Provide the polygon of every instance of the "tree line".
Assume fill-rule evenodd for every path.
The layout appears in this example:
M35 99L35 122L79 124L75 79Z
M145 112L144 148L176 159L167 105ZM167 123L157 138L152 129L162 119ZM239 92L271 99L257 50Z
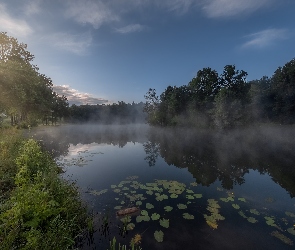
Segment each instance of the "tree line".
M155 89L150 89L145 96L146 101L144 109L148 116L148 123L154 125L166 126L175 125L182 125L200 127L230 128L256 122L271 122L289 124L295 122L295 59L292 60L276 70L272 77L263 76L260 80L247 81L247 73L243 70L237 70L235 65L226 65L221 75L215 70L208 67L198 71L196 76L186 85L178 87L169 86L158 97Z

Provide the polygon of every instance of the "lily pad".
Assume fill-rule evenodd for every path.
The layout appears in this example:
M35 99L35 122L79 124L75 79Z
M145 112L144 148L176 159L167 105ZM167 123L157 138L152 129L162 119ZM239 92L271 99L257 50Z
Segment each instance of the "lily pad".
M277 231L273 231L271 234L271 236L273 236L279 239L283 242L288 245L293 245L293 241L284 235Z
M195 182L189 184L192 186L196 186L199 185Z
M122 190L119 189L114 189L113 192L118 193Z
M114 209L118 210L122 208L122 206L115 206Z
M169 206L165 206L164 208L166 212L169 212L173 210L173 207Z
M293 228L288 228L287 230L290 234L295 235L295 229Z
M150 204L151 203L146 203L146 207L147 209L151 209L154 208L154 205Z
M186 209L188 207L184 204L177 204L178 209Z
M131 222L131 216L124 216L124 217L120 219L123 223L127 223Z
M247 218L248 222L253 223L259 222L253 217L249 217Z
M164 233L160 230L159 231L155 231L154 235L154 239L155 238L157 242L163 242Z
M145 192L149 195L152 195L153 193L153 191L149 190Z
M168 196L164 194L157 196L156 199L158 201L163 201L164 199L168 199Z
M149 214L148 213L146 210L141 210L141 215L145 216Z
M238 198L239 201L246 202L246 199L244 198Z
M169 228L169 219L163 219L165 218L162 219L159 221L161 226L165 228Z
M197 198L202 198L203 195L201 194L194 194L194 197Z
M194 196L190 195L186 195L186 198L189 199L194 199Z
M238 213L239 215L246 219L247 219L247 217L244 213L244 212L240 210Z
M250 213L257 215L261 215L260 214L256 209L250 209Z
M188 213L184 213L183 216L184 219L194 219L194 216Z
M232 204L233 208L238 209L240 209L240 206L237 204Z
M160 215L156 213L153 213L151 217L152 220L158 220L160 217Z
M186 192L189 193L194 193L194 191L189 189L187 189Z
M229 201L228 198L220 198L220 200L224 202L228 202Z
M170 198L177 198L178 196L178 195L173 193L173 194L170 195Z
M137 201L136 204L138 206L142 205L142 201Z
M288 216L295 218L295 214L291 212L287 211L284 213Z
M118 186L114 185L111 185L111 188L116 188Z

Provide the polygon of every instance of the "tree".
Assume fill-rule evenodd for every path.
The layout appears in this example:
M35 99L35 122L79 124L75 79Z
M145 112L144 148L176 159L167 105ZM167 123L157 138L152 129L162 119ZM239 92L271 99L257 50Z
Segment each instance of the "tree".
M156 90L150 88L149 90L144 97L146 100L145 105L143 111L147 113L148 116L147 119L150 124L155 124L153 125L160 124L161 124L161 120L159 116L158 118L158 109L160 102L159 98L156 93Z

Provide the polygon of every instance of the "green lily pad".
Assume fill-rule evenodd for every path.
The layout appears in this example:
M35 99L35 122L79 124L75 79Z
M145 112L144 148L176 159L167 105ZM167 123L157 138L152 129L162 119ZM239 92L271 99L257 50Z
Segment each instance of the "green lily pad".
M109 189L105 189L100 191L94 190L89 191L90 194L93 195L98 196L107 192L108 190Z
M173 194L170 195L170 198L177 198L178 196L178 195L173 193Z
M120 205L121 203L122 205L125 204L125 201L121 201Z
M189 184L192 186L196 186L199 185L195 182Z
M136 204L138 206L142 205L142 201L137 201Z
M189 199L194 199L194 196L190 195L186 195L186 198Z
M155 238L157 242L163 242L164 233L160 230L159 231L155 231L154 235L154 239Z
M240 209L240 206L237 204L232 204L233 208L238 209Z
M188 213L184 213L183 216L184 219L194 219L194 216Z
M160 215L156 213L153 213L151 217L152 220L158 220L160 217Z
M122 208L122 206L115 206L114 209L118 210Z
M144 216L137 216L136 218L136 222L139 223L142 221L143 221Z
M165 228L169 228L169 219L163 219L165 218L162 219L159 221L161 226Z
M240 210L238 213L239 215L246 219L248 218L244 213L244 212Z
M111 188L116 188L118 186L114 185L111 185Z
M253 217L249 217L247 218L248 222L253 223L259 222Z
M131 222L131 216L124 216L124 217L120 219L123 223L127 223Z
M201 194L194 194L194 197L197 198L202 198L203 195Z
M165 206L164 209L166 212L169 212L173 210L173 207L169 206Z
M120 199L116 197L115 200L119 200Z
M189 193L194 193L194 191L189 189L187 189L186 192Z
M261 215L260 214L256 209L250 209L250 213L257 215Z
M227 199L228 201L232 201L233 203L234 199L233 197L228 197Z
M121 190L127 191L125 190L129 190L129 188L128 187L125 187Z
M238 198L239 201L246 202L246 199L244 198Z
M228 202L229 201L228 198L220 198L220 200L224 202Z
M149 190L145 192L149 195L152 195L153 193L153 191Z
M287 211L284 213L288 216L295 218L295 214L291 212Z
M164 194L157 196L156 199L158 201L163 201L164 199L168 199L168 196Z
M149 214L148 213L146 210L141 210L141 215L145 216Z
M188 207L184 204L177 204L178 209L186 209Z
M293 228L288 228L287 230L290 234L295 235L295 229Z
M154 208L154 205L150 204L151 203L146 203L146 207L147 209L151 209Z
M122 191L119 189L114 189L113 192L118 193Z
M293 245L293 241L284 235L277 231L273 231L271 234L271 236L273 236L279 239L283 242L288 245Z

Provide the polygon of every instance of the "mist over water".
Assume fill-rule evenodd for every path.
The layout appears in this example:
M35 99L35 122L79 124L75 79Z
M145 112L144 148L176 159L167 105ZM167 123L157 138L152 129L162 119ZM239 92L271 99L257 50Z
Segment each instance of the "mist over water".
M295 157L295 126L264 125L227 131L205 130L195 130L184 128L155 128L144 124L122 125L67 125L43 129L42 127L32 130L30 134L41 141L45 148L51 151L66 172L62 176L67 179L75 180L81 191L81 197L87 202L89 209L101 216L108 214L109 221L107 233L102 235L101 220L97 219L97 231L92 244L85 244L83 249L107 249L111 238L115 236L119 242L129 245L130 239L137 233L142 235L142 249L179 249L184 246L189 249L292 249L291 245L274 235L276 231L293 242L295 241L294 235L288 232L295 222L295 199L295 171L294 167ZM115 206L130 207L135 205L135 201L128 200L122 193L131 191L144 197L140 209L149 211L149 216L157 212L161 217L170 221L170 228L163 228L158 221L141 222L137 224L135 216L130 221L135 224L135 228L122 235L122 223L115 215ZM175 181L186 186L186 190L175 199L155 201L155 196L146 194L144 189L133 189L129 176L136 178L135 181L146 187L157 180ZM217 210L226 219L218 221L218 228L213 231L204 218L204 214L210 215L208 201L213 198L221 207ZM164 242L158 243L154 238L154 232L158 230L164 231ZM193 220L183 219L183 211L195 216ZM202 198L187 199L191 193L202 194ZM265 217L274 219L276 226L269 226ZM111 185L119 187L121 182L122 192L116 193ZM179 203L188 205L186 210L177 209ZM168 213L162 209L166 206L170 206L174 209ZM148 203L153 204L154 208L150 210L144 206ZM159 193L169 195L163 186ZM233 197L228 202L223 202L226 197Z

